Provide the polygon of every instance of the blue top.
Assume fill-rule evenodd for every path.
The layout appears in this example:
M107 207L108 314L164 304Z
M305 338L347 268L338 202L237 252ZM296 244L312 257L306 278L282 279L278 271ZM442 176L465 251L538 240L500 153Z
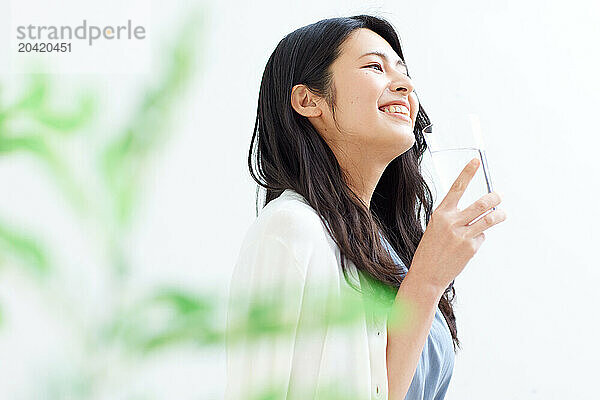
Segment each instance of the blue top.
M406 396L404 400L443 400L446 394L451 378L453 370L455 357L450 330L441 311L437 306L433 322L419 361L412 381ZM402 270L402 276L407 273L408 269L388 241L382 235L384 245L390 253L393 259Z

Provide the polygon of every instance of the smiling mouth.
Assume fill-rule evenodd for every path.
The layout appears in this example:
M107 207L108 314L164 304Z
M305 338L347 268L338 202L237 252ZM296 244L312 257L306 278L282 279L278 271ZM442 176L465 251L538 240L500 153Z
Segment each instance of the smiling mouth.
M396 112L387 112L379 110L381 112L384 114L386 114L396 119L407 122L412 123L412 119L408 116L404 114Z

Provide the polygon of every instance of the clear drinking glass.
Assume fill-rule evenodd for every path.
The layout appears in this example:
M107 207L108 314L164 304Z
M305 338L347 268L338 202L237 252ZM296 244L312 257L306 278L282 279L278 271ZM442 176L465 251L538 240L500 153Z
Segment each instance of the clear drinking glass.
M481 163L475 175L468 185L464 194L457 205L460 210L466 208L485 194L494 191L493 186L478 114L466 114L454 115L446 119L442 118L434 124L429 125L422 130L431 157L434 171L434 176L443 193L439 201L447 194L451 186L467 163L474 158L479 158Z

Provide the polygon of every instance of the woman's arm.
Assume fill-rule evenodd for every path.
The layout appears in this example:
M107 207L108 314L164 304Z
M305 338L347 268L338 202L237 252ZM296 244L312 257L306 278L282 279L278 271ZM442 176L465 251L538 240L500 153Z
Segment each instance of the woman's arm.
M256 400L265 398L284 399L298 395L297 391L302 391L308 388L295 388L295 375L303 371L305 367L310 370L317 370L320 359L320 342L318 348L299 348L299 336L305 328L302 319L304 313L316 312L315 308L309 309L305 304L304 291L313 292L306 286L306 267L297 261L292 250L278 237L267 235L258 239L239 256L231 284L230 301L228 309L227 338L228 375L225 399L230 400ZM298 350L305 352L299 355ZM317 342L322 338L318 335Z
M318 216L308 213L303 209L278 209L265 212L260 221L261 225L254 227L247 236L240 252L231 280L227 324L227 383L225 396L226 400L293 399L313 399L318 386L329 382L320 367L323 362L323 351L328 332L331 308L327 302L337 299L339 274L335 254L330 247Z
M411 266L399 288L388 326L388 339L386 352L387 362L388 388L388 400L404 400L413 378L421 354L434 318L438 303L443 293L443 290L418 278L417 269ZM394 320L400 321L395 325Z
M388 327L388 344L386 349L388 373L389 400L403 400L409 388L433 320L438 303L445 289L457 277L477 251L485 239L484 230L506 219L506 215L502 210L494 208L502 201L496 192L488 193L464 210L458 210L458 203L480 164L478 159L474 159L465 166L445 197L433 213L412 259L411 266L399 288L390 320L397 316L401 323L397 326ZM485 212L490 212L471 225L467 225ZM409 312L402 312L406 307Z

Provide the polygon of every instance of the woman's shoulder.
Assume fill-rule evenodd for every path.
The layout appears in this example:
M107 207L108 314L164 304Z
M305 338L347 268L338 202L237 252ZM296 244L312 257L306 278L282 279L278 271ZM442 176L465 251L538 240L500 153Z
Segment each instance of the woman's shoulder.
M335 257L336 246L328 232L318 213L313 209L302 195L291 189L286 189L279 197L271 201L260 211L258 216L249 228L245 236L242 248L255 247L267 239L276 240L282 243L296 254L299 258L308 257L316 251L325 252Z
M266 233L283 237L294 236L292 237L307 238L312 237L312 234L325 232L325 228L321 221L319 214L312 207L302 195L291 189L286 189L280 196L267 204L260 212L254 224L264 229Z
M287 241L310 240L310 241L323 238L326 230L317 212L308 203L303 196L291 189L286 189L281 195L267 204L259 213L257 217L248 230L248 239L257 238L265 236L274 236Z

